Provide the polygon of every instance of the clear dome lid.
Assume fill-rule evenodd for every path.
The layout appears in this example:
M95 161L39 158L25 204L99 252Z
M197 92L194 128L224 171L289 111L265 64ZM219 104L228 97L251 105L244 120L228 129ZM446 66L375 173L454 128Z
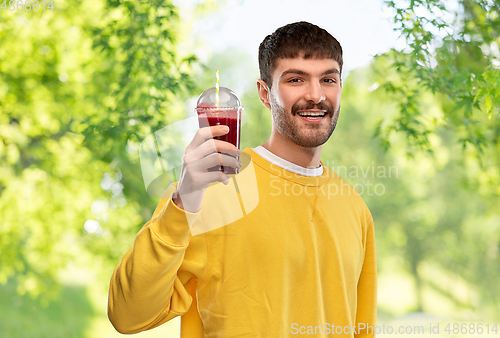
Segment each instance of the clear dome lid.
M229 108L234 109L236 108L243 109L240 101L236 94L231 90L225 87L219 87L219 107L216 106L215 93L216 91L215 86L204 91L199 97L197 101L197 108L201 108L205 109L210 108L225 109Z

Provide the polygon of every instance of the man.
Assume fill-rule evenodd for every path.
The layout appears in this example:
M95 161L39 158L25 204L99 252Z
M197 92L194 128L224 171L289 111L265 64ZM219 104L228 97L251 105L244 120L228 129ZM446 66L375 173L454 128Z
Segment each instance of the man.
M262 146L240 152L231 144L211 138L228 133L224 126L201 128L187 148L180 181L168 189L152 218L137 235L134 245L114 271L110 286L108 315L117 330L124 333L134 333L153 328L177 316L182 315L181 337L286 337L298 334L308 334L318 337L334 334L341 337L374 336L376 312L376 268L374 227L370 212L356 191L320 161L322 147L334 130L339 115L341 92L342 49L336 39L323 29L305 22L298 22L280 28L261 43L259 50L259 64L261 75L257 87L262 103L272 111L272 135ZM250 163L254 166L258 189L258 205L248 214L224 226L210 227L210 223L234 211L227 197L231 183L225 174L206 170L218 164L245 169ZM189 234L194 227L205 229L196 235ZM243 199L244 182L240 178L238 185Z

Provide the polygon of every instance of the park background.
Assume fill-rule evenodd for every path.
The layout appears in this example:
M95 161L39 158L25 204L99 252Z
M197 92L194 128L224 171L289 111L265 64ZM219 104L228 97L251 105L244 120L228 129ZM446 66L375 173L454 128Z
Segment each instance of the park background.
M268 34L288 22L304 20L320 25L338 38L345 51L342 106L337 129L325 145L321 159L360 191L375 220L378 262L378 325L440 325L440 335L427 333L421 336L498 336L485 331L500 321L500 95L500 4L498 0L336 1L150 1L58 0L52 10L27 11L23 3L0 9L0 336L6 337L119 337L106 317L107 289L112 271L132 244L136 233L150 217L159 200L146 194L138 152L142 141L154 132L192 114L197 95L213 85L215 68L221 71L221 84L236 91L245 107L245 123L242 128L242 149L262 144L270 134L271 115L261 104L256 93L258 43ZM180 321L174 320L140 337L178 337ZM462 324L460 333L444 332L448 323Z

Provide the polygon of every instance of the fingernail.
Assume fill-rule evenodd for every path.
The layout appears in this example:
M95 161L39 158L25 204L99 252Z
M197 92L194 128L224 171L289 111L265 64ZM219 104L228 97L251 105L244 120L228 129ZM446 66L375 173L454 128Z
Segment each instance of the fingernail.
M243 166L242 165L242 162L238 161L237 160L238 166L239 167Z
M224 130L225 132L229 132L229 127L228 126L224 126Z

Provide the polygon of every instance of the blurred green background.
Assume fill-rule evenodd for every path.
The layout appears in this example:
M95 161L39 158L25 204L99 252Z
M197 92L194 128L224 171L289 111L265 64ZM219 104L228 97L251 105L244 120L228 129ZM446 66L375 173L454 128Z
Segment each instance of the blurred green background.
M159 200L146 194L139 159L139 146L146 137L167 125L180 120L194 107L193 98L213 84L215 67L227 75L222 85L239 90L247 119L242 131L242 148L260 146L270 135L271 115L261 104L254 87L242 84L241 77L254 84L259 75L251 55L237 46L200 55L199 42L192 38L194 23L246 1L195 1L187 8L167 1L54 1L54 10L33 10L33 3L4 2L0 11L0 333L1 337L119 337L106 317L107 287L114 268L132 245L137 231L149 220ZM337 129L324 147L322 160L359 190L375 219L379 275L378 294L379 324L442 322L440 336L474 336L478 331L456 334L444 332L445 323L500 323L500 36L500 4L499 0L423 1L380 1L405 45L374 55L369 65L345 72L341 112ZM179 320L175 320L140 336L147 337L179 337ZM335 19L335 2L315 1L330 8Z

